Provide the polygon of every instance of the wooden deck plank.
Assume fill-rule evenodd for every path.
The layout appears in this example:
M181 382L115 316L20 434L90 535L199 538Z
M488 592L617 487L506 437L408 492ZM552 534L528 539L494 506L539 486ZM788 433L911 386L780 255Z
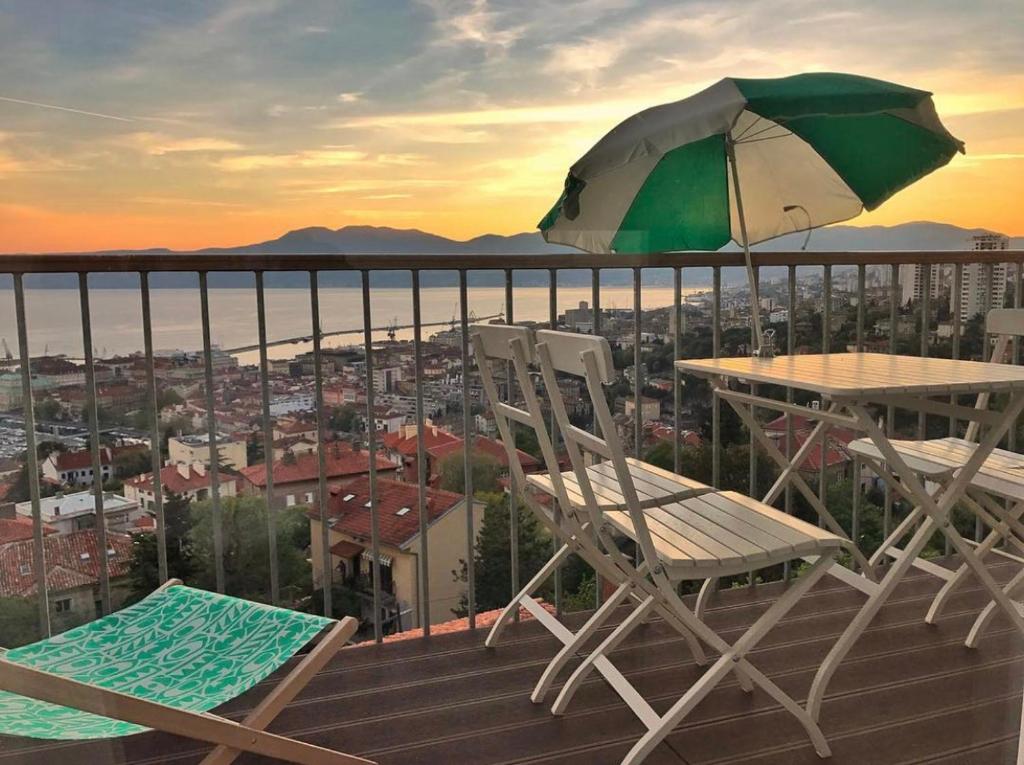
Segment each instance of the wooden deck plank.
M536 622L510 626L505 643L492 651L482 647L485 630L348 649L342 652L276 720L270 730L377 759L384 765L455 762L579 765L617 763L641 733L641 725L598 676L585 683L564 718L552 718L547 707L529 702L529 691L558 645ZM837 674L825 700L822 724L835 752L832 763L983 765L1013 760L1019 716L1024 643L1005 621L997 621L976 652L963 648L962 641L986 594L970 581L951 601L941 621L932 628L921 619L941 582L919 571L903 582ZM796 724L761 693L746 695L730 679L717 688L647 761L653 765L720 765L746 763L820 763ZM798 700L805 696L818 663L864 600L862 595L831 578L820 582L751 656L751 660ZM6 738L0 751L0 765L69 762L185 765L198 762L205 750L194 742L152 732L124 740L54 745ZM610 658L659 713L665 710L702 671L693 665L680 637L657 620L633 633ZM781 584L721 591L715 598L707 619L728 640L735 639L781 591ZM233 718L243 715L266 690L267 682L221 710ZM991 565L998 580L1007 580L1016 567L1001 560ZM578 613L567 620L576 625L586 616ZM593 636L596 642L606 635L610 625ZM245 756L239 763L266 762Z

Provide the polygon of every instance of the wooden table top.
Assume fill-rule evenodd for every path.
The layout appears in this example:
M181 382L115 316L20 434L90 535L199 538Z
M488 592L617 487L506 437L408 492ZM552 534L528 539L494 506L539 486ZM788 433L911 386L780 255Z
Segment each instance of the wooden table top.
M902 394L936 396L945 394L1024 389L1024 366L957 360L856 352L845 353L780 356L769 359L746 357L682 360L674 362L679 371L704 377L721 376L790 387L816 392L828 398L867 398L880 395L890 396Z

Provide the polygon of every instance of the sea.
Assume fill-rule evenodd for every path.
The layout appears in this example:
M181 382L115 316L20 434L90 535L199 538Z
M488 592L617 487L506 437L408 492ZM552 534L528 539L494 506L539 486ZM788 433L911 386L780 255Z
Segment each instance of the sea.
M77 290L25 288L29 348L32 355L47 354L79 359L83 356L80 300ZM143 349L140 293L131 289L90 289L89 293L93 348L98 358L136 353ZM151 296L154 347L157 352L178 350L194 351L202 348L199 290L185 289L152 289ZM209 288L212 344L226 350L258 344L255 290L239 288ZM363 296L359 288L325 287L319 290L321 329L326 335L324 348L363 343ZM307 337L311 334L310 294L307 289L277 288L265 290L268 342ZM388 327L412 324L413 312L411 288L371 288L370 310L375 342L388 339ZM434 287L421 289L421 319L424 324L437 324L423 329L424 341L460 318L458 287ZM513 319L546 321L549 314L549 290L544 287L516 287L513 294ZM477 317L493 316L504 312L504 287L469 287L468 310ZM0 337L16 357L18 352L14 292L5 289L0 292ZM643 285L640 299L644 310L672 306L674 293L670 286ZM592 300L590 287L560 286L557 291L558 313ZM632 308L634 295L631 287L602 286L601 308ZM312 349L310 342L301 340L268 347L269 358L289 358ZM258 350L235 352L241 364L257 364ZM703 286L684 289L684 300L708 291ZM412 328L397 329L396 340L412 340Z

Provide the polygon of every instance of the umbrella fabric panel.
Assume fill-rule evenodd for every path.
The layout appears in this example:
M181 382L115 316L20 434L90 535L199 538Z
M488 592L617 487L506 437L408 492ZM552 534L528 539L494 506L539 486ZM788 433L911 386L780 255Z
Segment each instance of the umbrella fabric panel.
M813 115L871 114L896 109L914 109L922 101L931 97L929 92L875 79L842 73L807 73L781 78L759 79L731 78L746 100L746 109L764 117L778 121Z
M899 117L887 114L805 117L786 121L786 127L809 143L845 181L869 210L876 208L893 194L948 163L958 150L956 143Z
M861 199L813 147L781 125L749 112L743 112L733 129L735 154L749 242L753 244L793 232L854 218L862 211ZM731 205L731 228L734 238L738 239L740 234L739 216L731 173L727 172Z
M729 219L729 198L726 180L726 156L724 135L714 135L667 152L651 172L630 205L611 244L615 252L626 253L683 250L714 250L726 244L731 238Z

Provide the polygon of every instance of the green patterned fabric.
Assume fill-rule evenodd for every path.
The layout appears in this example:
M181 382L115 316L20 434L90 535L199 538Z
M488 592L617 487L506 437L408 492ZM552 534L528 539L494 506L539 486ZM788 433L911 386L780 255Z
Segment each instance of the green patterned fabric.
M6 652L6 660L107 689L193 712L206 712L242 694L274 671L334 620L265 605L182 586L175 586L156 592L135 605L52 638ZM0 734L45 739L88 739L119 737L146 731L144 727L0 691Z

